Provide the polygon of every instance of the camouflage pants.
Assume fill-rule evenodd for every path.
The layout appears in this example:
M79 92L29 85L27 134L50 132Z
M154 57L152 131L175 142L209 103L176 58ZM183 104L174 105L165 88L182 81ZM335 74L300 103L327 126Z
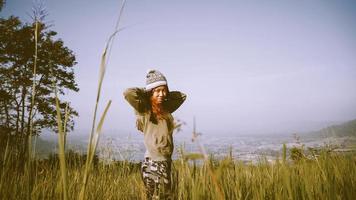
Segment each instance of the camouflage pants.
M154 161L149 158L146 157L141 166L141 173L142 177L145 187L146 191L147 199L172 199L171 192L171 160L163 161Z

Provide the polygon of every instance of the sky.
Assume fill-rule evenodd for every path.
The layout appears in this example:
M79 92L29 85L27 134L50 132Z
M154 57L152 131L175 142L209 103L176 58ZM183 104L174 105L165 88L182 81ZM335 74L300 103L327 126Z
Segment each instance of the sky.
M144 87L147 69L158 69L167 77L170 90L178 90L187 94L187 99L180 109L174 113L175 117L186 122L182 132L191 133L193 117L196 118L198 132L215 135L224 134L254 134L288 133L315 130L328 125L356 119L356 2L343 0L320 0L306 1L302 0L238 1L215 1L203 0L189 1L127 0L119 27L126 27L115 38L103 85L101 102L99 108L99 117L108 101L113 100L104 125L104 130L136 132L134 111L124 99L122 93L127 87ZM100 60L107 39L114 30L122 1L107 0L103 1L88 0L62 1L48 0L43 2L49 15L45 20L54 25L50 28L58 33L57 37L62 39L67 47L74 51L78 63L75 67L76 80L81 90L77 93L68 91L66 98L80 115L76 120L76 130L90 130L96 98ZM0 13L0 17L18 16L24 21L30 21L30 15L33 4L33 0L7 0L4 8Z

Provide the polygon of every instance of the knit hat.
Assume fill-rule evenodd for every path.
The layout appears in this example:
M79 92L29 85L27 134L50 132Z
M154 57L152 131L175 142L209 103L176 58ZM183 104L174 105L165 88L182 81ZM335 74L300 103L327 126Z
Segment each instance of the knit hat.
M164 85L167 85L167 81L165 76L160 72L157 70L148 70L148 72L146 76L146 91L149 91L156 87Z

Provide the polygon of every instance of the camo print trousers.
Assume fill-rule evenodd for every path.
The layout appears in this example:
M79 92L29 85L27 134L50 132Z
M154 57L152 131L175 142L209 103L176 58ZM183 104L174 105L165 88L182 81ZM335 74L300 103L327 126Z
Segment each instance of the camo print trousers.
M147 199L172 199L171 188L171 160L161 161L154 161L147 157L146 157L142 163L141 167L141 171L142 179L144 183L146 191Z

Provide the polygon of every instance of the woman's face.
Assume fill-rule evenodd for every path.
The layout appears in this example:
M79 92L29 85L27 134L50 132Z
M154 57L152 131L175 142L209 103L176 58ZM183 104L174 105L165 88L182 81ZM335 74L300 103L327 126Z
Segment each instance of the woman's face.
M164 86L159 86L153 89L152 92L151 101L153 101L157 104L162 104L164 101L167 95L168 91L167 87L163 85Z

